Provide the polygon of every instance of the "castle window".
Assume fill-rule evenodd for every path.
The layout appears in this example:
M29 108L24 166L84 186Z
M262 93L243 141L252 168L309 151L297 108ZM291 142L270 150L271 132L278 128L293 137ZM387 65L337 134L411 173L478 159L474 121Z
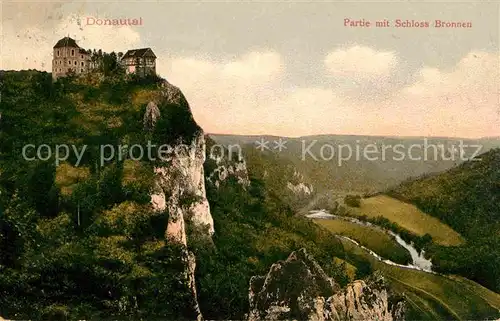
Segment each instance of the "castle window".
M74 63L75 67L77 65L77 61L75 59Z
M85 58L83 57L85 56L81 55L81 59Z
M68 65L71 65L71 60L68 60Z
M57 52L57 56L60 56L60 51L59 50L55 51Z
M82 74L84 71L83 67L81 70Z
M71 52L71 56L74 56L74 49L72 49Z
M84 66L84 62L82 60L81 65L82 66Z

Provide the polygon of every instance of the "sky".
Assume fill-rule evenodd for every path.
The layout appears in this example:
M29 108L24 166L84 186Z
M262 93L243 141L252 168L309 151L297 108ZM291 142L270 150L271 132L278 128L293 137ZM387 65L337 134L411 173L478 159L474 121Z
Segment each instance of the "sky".
M500 100L499 3L474 1L459 3L447 2L367 1L127 1L87 1L33 2L1 0L0 43L0 69L12 70L31 69L50 71L53 45L62 37L69 35L83 48L117 52L142 47L151 47L157 56L157 70L160 75L181 89L189 102L195 119L205 132L250 135L275 135L291 137L324 134L344 134L398 136L440 136L472 138L500 135ZM143 19L141 26L118 26L88 25L91 19ZM436 28L435 19L450 22L471 22L471 28ZM407 23L428 21L429 27L396 27L397 18ZM371 27L345 26L346 19L371 21ZM390 22L390 27L376 27L374 23L386 19Z

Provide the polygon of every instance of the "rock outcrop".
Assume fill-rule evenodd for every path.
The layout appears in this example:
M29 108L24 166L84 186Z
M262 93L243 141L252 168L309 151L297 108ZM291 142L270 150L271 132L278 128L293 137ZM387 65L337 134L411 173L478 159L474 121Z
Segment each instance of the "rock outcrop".
M312 184L307 184L303 174L298 171L294 169L293 171L293 175L291 178L291 182L290 180L287 184L287 188L292 191L292 192L298 196L307 196L311 195L314 191L314 188Z
M250 182L246 162L240 150L236 154L227 148L212 141L207 151L207 157L210 162L210 168L207 172L207 182L218 188L225 181L230 178L234 178L237 182L245 188L249 186Z
M208 201L206 197L204 169L203 165L205 161L205 142L203 133L199 133L195 137L190 145L179 144L175 146L172 156L167 159L164 166L159 166L155 168L156 178L156 184L155 191L151 196L154 209L162 211L167 209L169 213L169 220L167 228L167 237L185 245L187 244L184 225L187 218L194 224L206 226L211 236L214 232L214 226Z
M204 167L206 148L204 132L198 128L193 134L188 145L184 141L185 137L178 136L173 142L168 142L168 149L154 169L155 176L154 189L151 194L151 201L154 211L168 211L169 217L165 233L166 239L170 242L180 244L187 248L186 226L187 220L191 223L204 227L209 237L215 232L209 204L206 197ZM154 132L158 122L172 112L171 108L189 108L184 96L178 88L165 81L162 85L161 95L155 101L151 101L147 106L144 116L144 128L146 132ZM193 310L199 321L202 317L197 300L195 281L195 259L193 254L185 250L183 257L186 267L185 271L188 282L187 286L191 292L194 302ZM194 125L191 127L196 128L194 120L190 119ZM162 110L162 106L169 107ZM188 110L183 112L192 113ZM161 144L165 142L154 142Z
M395 302L391 298L382 276L376 274L366 281L362 280L357 280L351 283L344 289L334 295L327 300L326 309L326 313L331 320L378 320L383 321L400 320L404 320L404 302L400 300Z
M311 186L308 186L303 183L299 183L296 185L295 185L290 182L287 183L287 188L293 192L294 194L299 195L309 196L313 192L313 188L311 184Z
M404 319L404 301L391 295L386 286L383 277L377 274L366 280L356 280L343 289L330 278L325 273L315 260L304 249L291 253L287 260L273 264L266 276L256 276L251 279L249 292L250 310L247 320L277 320L286 319L309 320L373 320L388 321Z
M166 235L169 239L175 240L179 243L187 245L184 223L187 218L195 224L206 226L210 235L214 234L214 227L209 205L206 197L204 167L206 148L204 133L200 128L192 137L190 144L184 144L180 139L167 147L171 148L162 159L161 163L154 170L156 175L154 191L151 196L151 201L154 209L160 211L169 210L169 219ZM178 88L166 82L163 84L161 104L176 105L184 109L182 102L186 100ZM144 125L146 130L153 130L156 123L162 116L162 111L156 102L149 102L144 117Z
M143 118L143 122L145 130L151 131L153 130L156 123L160 117L161 116L159 108L158 108L157 104L152 101L150 102L149 102L146 108L146 111Z
M296 170L294 170L293 175L291 178L292 181L287 182L287 188L291 191L296 195L300 197L306 197L311 195L314 191L313 185L305 183L305 179L303 174L302 174Z

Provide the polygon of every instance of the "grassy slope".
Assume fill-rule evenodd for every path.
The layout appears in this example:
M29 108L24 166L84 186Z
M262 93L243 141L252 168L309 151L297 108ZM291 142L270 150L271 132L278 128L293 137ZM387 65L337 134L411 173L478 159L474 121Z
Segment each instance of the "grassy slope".
M459 274L488 287L496 292L500 292L500 249L500 149L493 149L479 156L475 159L442 173L435 175L428 175L414 180L410 180L389 191L388 195L406 202L414 204L423 211L447 224L460 233L467 239L466 243L459 247L434 247L429 249L428 253L432 255L437 270L451 274Z
M427 233L431 235L434 241L441 245L450 246L462 244L464 240L462 236L447 225L443 223L438 219L426 214L413 205L403 202L385 195L381 195L365 199L362 199L360 208L352 208L352 212L357 215L365 215L371 218L382 216L396 223L409 231L421 236Z
M498 232L500 225L499 221L500 215L500 148L481 155L477 160L467 162L448 171L435 175L430 175L414 180L407 181L388 193L392 196L413 203L426 212L440 219L456 229L468 238L479 238L484 236L485 232Z
M493 292L472 281L456 276L451 277L431 274L419 271L392 266L381 262L372 257L362 249L348 241L344 241L344 247L346 251L357 255L361 255L371 262L374 268L382 271L391 284L391 288L400 293L405 293L413 310L408 317L414 319L450 320L448 319L471 320L484 319L490 317L498 317L500 306L500 295Z
M381 231L370 227L360 225L350 222L342 220L329 220L319 219L314 221L318 224L324 227L333 233L343 235L352 238L381 256L399 264L408 264L411 260L411 256L408 251L396 242L393 238Z

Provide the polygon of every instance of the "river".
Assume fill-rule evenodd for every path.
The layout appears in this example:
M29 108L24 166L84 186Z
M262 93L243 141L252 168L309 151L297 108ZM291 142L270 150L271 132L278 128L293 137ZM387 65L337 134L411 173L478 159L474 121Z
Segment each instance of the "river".
M362 221L353 217L339 216L331 214L324 210L315 210L309 212L309 214L305 217L319 219L339 219L348 221L359 225L366 226L377 229L393 237L397 243L407 249L411 256L412 260L412 264L406 265L398 264L392 261L383 258L379 255L371 250L360 244L356 241L348 237L339 235L340 238L347 240L362 248L378 260L391 265L407 268L433 273L432 268L432 262L424 257L425 253L423 250L420 254L412 244L407 243L397 234L389 230L384 229L372 223Z

